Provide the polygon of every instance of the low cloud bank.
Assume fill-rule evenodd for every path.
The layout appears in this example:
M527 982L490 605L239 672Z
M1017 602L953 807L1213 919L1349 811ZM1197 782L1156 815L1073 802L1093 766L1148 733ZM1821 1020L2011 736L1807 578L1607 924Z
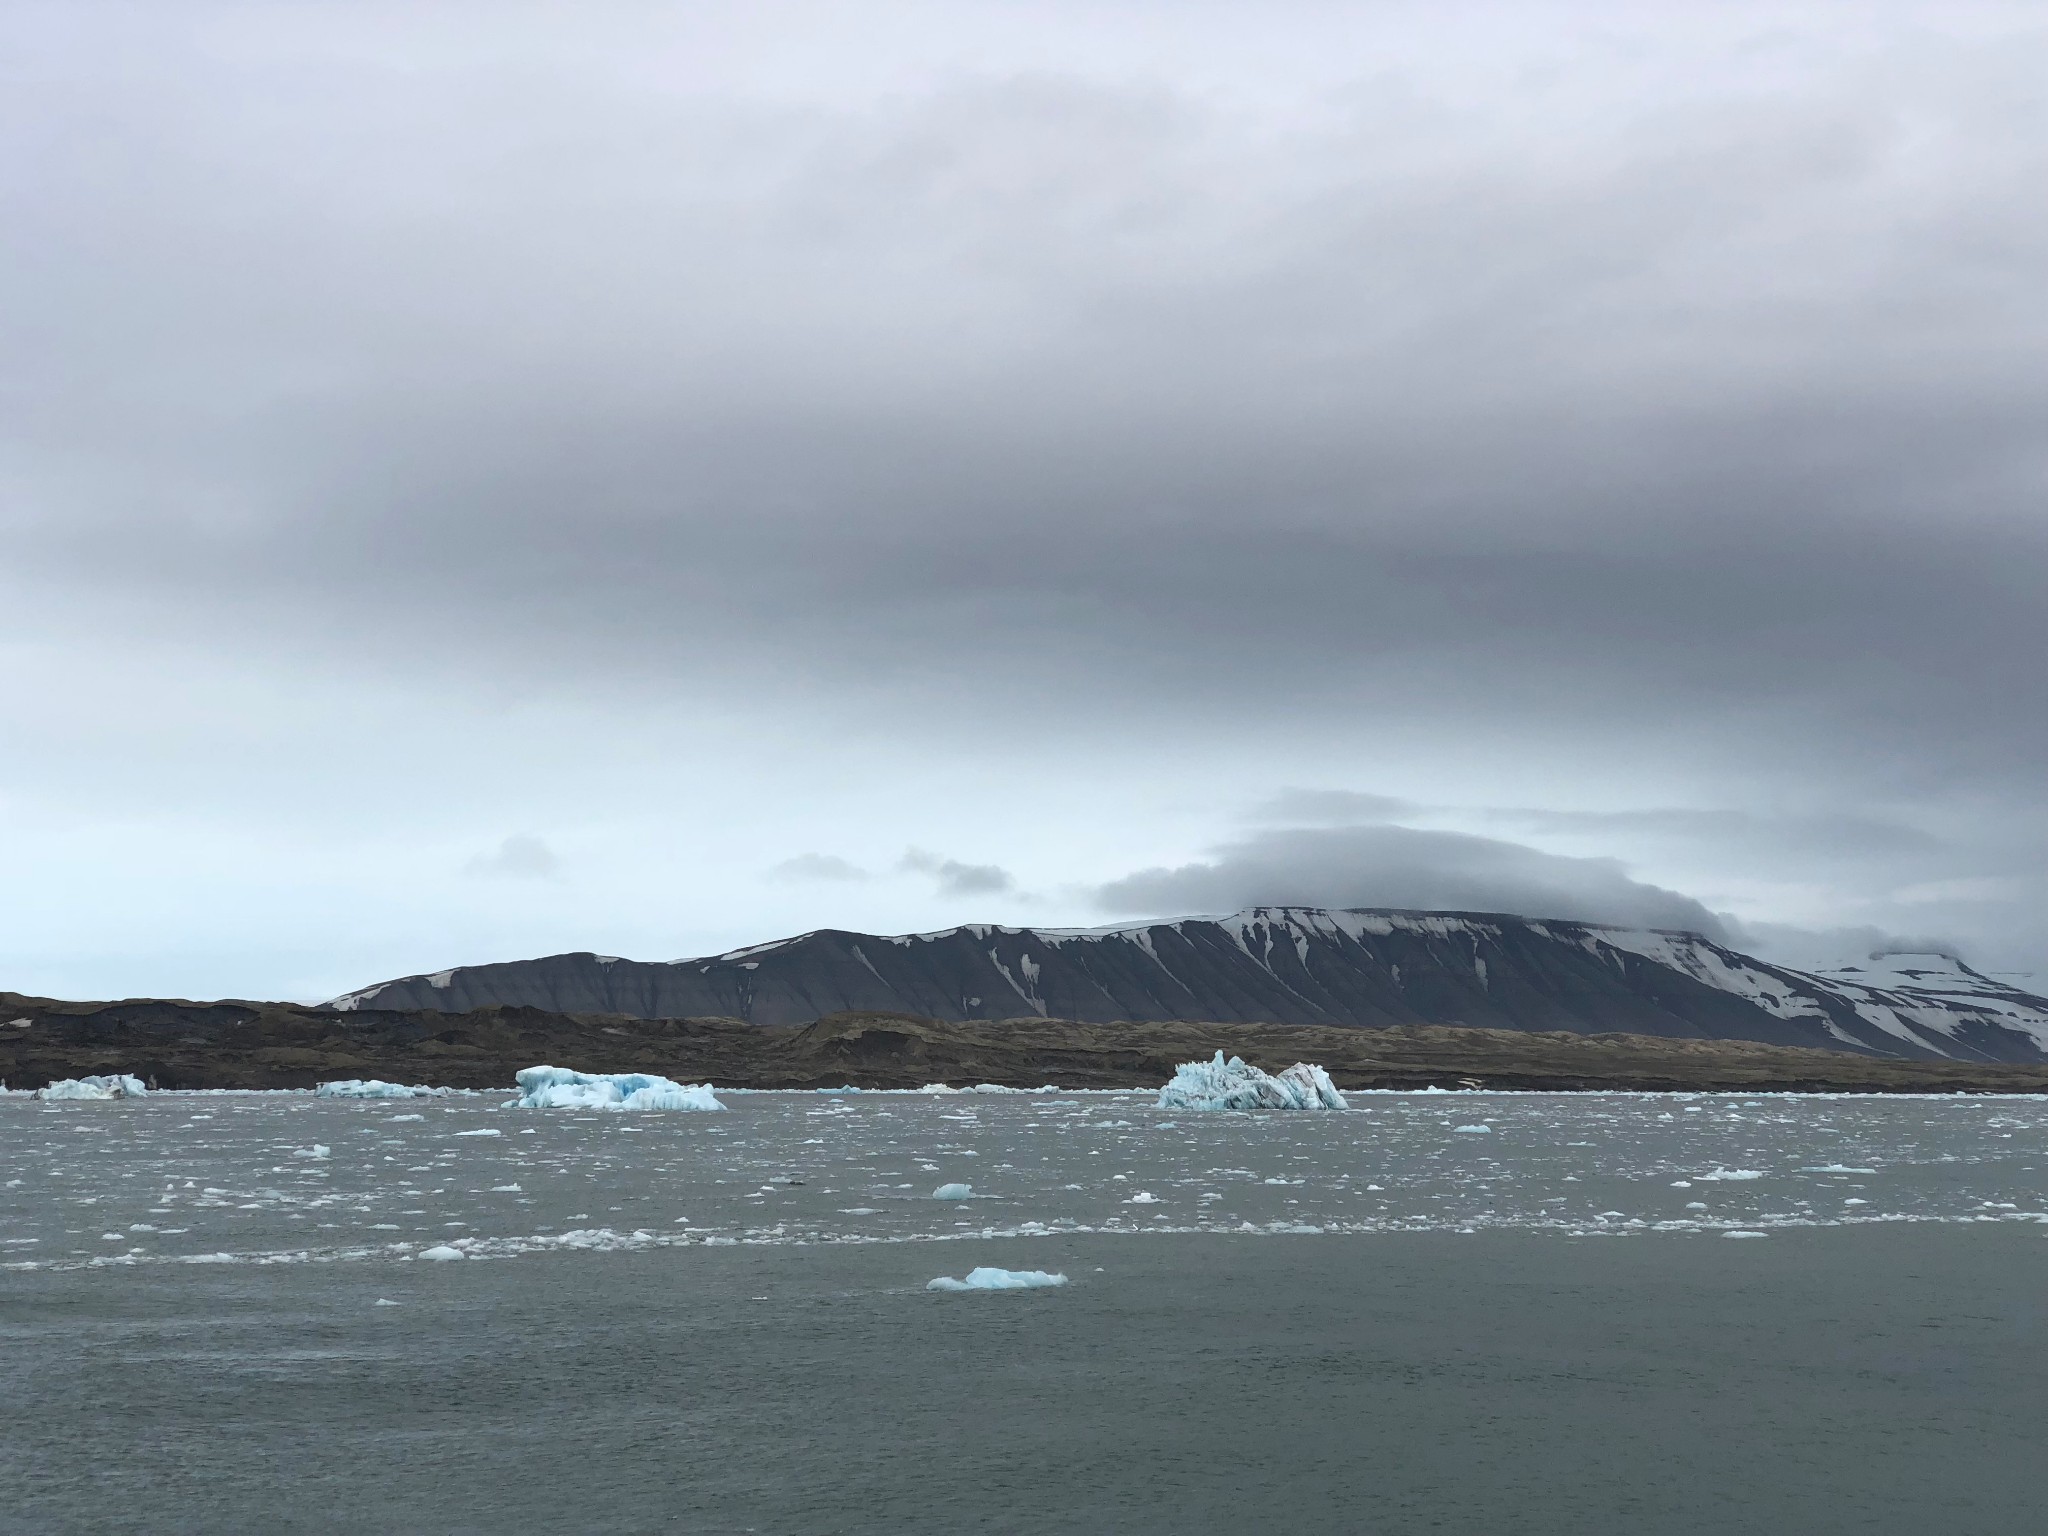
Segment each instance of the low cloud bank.
M1254 905L1298 905L1486 911L1693 931L1725 943L1732 939L1725 921L1694 898L1631 878L1617 859L1561 856L1516 843L1464 833L1377 825L1269 830L1218 846L1207 861L1140 870L1096 888L1095 901L1108 912L1156 915L1230 911Z

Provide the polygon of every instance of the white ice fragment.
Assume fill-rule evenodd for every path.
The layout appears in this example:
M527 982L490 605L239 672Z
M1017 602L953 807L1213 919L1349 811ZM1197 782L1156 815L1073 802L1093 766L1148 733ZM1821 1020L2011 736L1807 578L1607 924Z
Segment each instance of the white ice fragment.
M390 1117L386 1123L393 1124L407 1122L423 1122L425 1117L419 1114L402 1114Z
M445 1244L431 1247L422 1251L417 1257L422 1260L441 1262L464 1259L466 1255L459 1249Z
M1717 1168L1712 1171L1698 1176L1700 1182L1732 1181L1749 1181L1764 1178L1767 1174L1756 1170Z
M972 1187L964 1183L946 1183L937 1187L933 1193L933 1198L940 1200L964 1200L972 1197Z
M1170 1082L1159 1090L1157 1107L1181 1110L1342 1109L1347 1103L1322 1067L1300 1062L1273 1076L1235 1057L1226 1060L1220 1049L1211 1061L1181 1064Z
M1724 1237L1736 1239L1761 1238L1768 1236L1768 1234L1760 1231L1742 1230L1731 1230L1723 1233Z
M724 1109L708 1084L682 1085L664 1077L641 1073L591 1074L549 1066L536 1066L519 1071L515 1077L522 1095L514 1108L587 1108L714 1111Z
M394 1307L402 1305L398 1302L387 1298L380 1297L372 1304L376 1307Z
M992 1267L977 1267L963 1279L941 1276L928 1282L927 1289L931 1291L956 1292L1019 1290L1063 1286L1068 1283L1065 1274L1040 1271L1014 1271Z
M452 1139L468 1137L500 1137L504 1133L497 1129L480 1129L454 1133Z
M1123 1203L1138 1205L1159 1203L1158 1197L1146 1191L1139 1191Z
M449 1088L398 1084L374 1080L338 1080L318 1084L315 1097L333 1099L401 1099L446 1096L453 1092Z
M107 1074L55 1081L36 1093L35 1098L46 1100L100 1101L146 1096L148 1089L139 1079L127 1074Z
M1705 1210L1709 1209L1707 1203L1702 1201L1693 1201L1687 1203L1685 1208L1689 1210Z
M1491 1126L1483 1124L1470 1124L1453 1127L1454 1133L1463 1134L1491 1134Z
M294 1150L293 1156L313 1160L325 1160L330 1157L331 1149L326 1144L316 1144L309 1148Z

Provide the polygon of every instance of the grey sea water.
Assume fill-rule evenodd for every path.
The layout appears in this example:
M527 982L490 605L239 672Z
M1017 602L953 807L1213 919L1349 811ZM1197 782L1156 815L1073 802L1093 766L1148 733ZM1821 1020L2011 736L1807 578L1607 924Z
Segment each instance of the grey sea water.
M2048 1524L2033 1442L2048 1399L2040 1299L2048 1239L2048 1102L2006 1099L1469 1094L1357 1095L1352 1113L1250 1116L1161 1113L1141 1095L729 1094L724 1115L513 1110L505 1093L371 1104L227 1093L81 1105L0 1099L0 1530L997 1531L2035 1532ZM925 1282L983 1264L1066 1272L1066 1288L1011 1295L934 1295Z

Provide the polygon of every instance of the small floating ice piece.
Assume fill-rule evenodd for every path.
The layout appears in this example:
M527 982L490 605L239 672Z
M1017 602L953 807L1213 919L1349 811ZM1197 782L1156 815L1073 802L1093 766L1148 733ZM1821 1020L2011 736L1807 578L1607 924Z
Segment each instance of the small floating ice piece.
M521 1095L514 1108L611 1108L631 1110L677 1110L712 1111L724 1109L708 1084L682 1085L664 1077L642 1073L589 1074L545 1065L523 1069L515 1075Z
M940 1200L964 1200L972 1197L972 1187L964 1183L947 1183L939 1186L933 1191L933 1198Z
M1749 1230L1730 1230L1723 1233L1724 1237L1735 1239L1763 1238L1767 1236L1765 1232Z
M977 1267L963 1279L943 1276L932 1279L925 1288L931 1291L954 1292L1020 1290L1063 1286L1068 1283L1065 1274L1040 1271L1014 1271L993 1267Z
M1172 1080L1159 1090L1158 1107L1180 1110L1344 1109L1347 1103L1322 1067L1299 1062L1274 1076L1233 1056L1227 1060L1220 1049L1211 1061L1181 1064Z
M459 1249L445 1244L431 1247L422 1251L417 1257L422 1260L441 1262L464 1259L466 1255Z
M1485 1124L1468 1124L1454 1127L1454 1133L1463 1134L1492 1134L1491 1127Z
M333 1099L403 1099L446 1096L452 1092L450 1088L399 1084L374 1080L337 1080L318 1084L315 1097Z
M1750 1181L1765 1178L1766 1174L1761 1171L1744 1169L1729 1169L1717 1167L1713 1171L1698 1175L1698 1180L1702 1182L1735 1181Z

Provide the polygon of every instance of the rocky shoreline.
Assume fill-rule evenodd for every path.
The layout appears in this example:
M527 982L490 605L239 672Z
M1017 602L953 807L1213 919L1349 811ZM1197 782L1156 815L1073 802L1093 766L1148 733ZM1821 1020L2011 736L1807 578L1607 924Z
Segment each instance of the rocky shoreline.
M359 1077L464 1088L507 1088L518 1069L542 1062L594 1070L638 1070L737 1089L912 1088L931 1083L1084 1088L1155 1087L1180 1063L1224 1050L1274 1072L1301 1060L1321 1063L1340 1088L1557 1090L2048 1093L2048 1066L1937 1062L1719 1040L1424 1026L1365 1029L1173 1022L1099 1024L1032 1018L951 1023L898 1014L840 1012L801 1026L760 1026L729 1018L655 1019L498 1006L461 1013L405 1010L338 1011L292 1004L147 1000L84 1004L0 993L0 1080L16 1090L92 1073L127 1071L165 1088L308 1088L329 1079Z

